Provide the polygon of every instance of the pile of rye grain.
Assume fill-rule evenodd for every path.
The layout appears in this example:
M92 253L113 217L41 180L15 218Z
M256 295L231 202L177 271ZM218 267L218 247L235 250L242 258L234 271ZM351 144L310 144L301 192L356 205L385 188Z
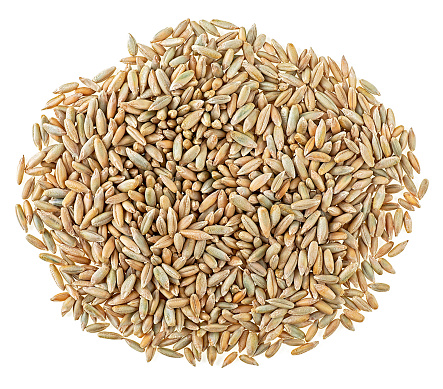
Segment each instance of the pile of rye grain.
M407 241L394 245L393 239L404 229L411 233L411 216L428 187L427 179L417 189L412 179L421 169L414 152L416 145L414 132L396 124L394 113L377 101L377 87L357 76L344 57L339 65L330 58L318 57L312 49L298 52L291 43L285 47L257 32L255 25L248 30L220 20L194 22L187 20L157 33L149 45L140 44L130 35L123 71L111 66L94 77L61 85L44 109L53 109L55 117L44 116L33 127L33 140L39 151L28 160L20 159L17 180L19 185L27 174L22 194L25 203L16 205L17 218L25 232L31 223L42 237L27 235L27 241L42 251L39 258L50 263L50 271L61 292L51 299L62 302L62 316L71 311L84 329L106 339L123 339L150 362L156 350L169 357L185 357L193 365L205 352L211 365L219 354L230 352L222 366L235 360L238 352L243 363L256 364L256 355L274 356L282 344L297 346L291 354L300 354L317 346L314 336L321 329L325 339L341 325L349 330L379 305L371 291L389 291L389 285L374 280L384 272L395 272L388 259L404 251ZM105 331L111 323L116 332Z

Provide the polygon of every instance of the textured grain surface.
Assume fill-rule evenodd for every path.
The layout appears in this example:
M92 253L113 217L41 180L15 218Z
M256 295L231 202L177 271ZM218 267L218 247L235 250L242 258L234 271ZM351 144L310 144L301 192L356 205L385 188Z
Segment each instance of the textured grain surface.
M33 226L42 239L28 233L25 240L43 252L38 257L49 264L50 272L60 292L51 299L62 303L61 315L71 312L83 329L105 339L124 340L132 349L144 353L149 363L157 352L170 358L184 358L193 366L205 356L211 365L218 361L224 368L238 358L246 364L257 365L256 356L273 357L282 344L294 347L293 356L316 348L318 332L326 339L342 327L352 331L378 303L369 290L383 293L391 288L377 279L383 272L396 273L388 259L402 253L408 241L393 243L402 230L413 231L410 213L418 207L430 184L425 178L417 189L412 179L421 171L416 155L416 134L396 123L394 113L378 102L379 91L370 81L358 80L344 57L339 64L329 57L319 56L311 49L298 52L292 44L285 46L257 32L255 26L248 30L222 20L185 21L174 28L168 27L157 32L149 45L139 43L130 34L127 45L129 56L122 59L122 68L108 67L95 76L60 85L43 108L55 111L32 126L32 136L38 152L29 158L21 157L17 170L17 184L23 183L22 202L15 207L18 222L25 233Z

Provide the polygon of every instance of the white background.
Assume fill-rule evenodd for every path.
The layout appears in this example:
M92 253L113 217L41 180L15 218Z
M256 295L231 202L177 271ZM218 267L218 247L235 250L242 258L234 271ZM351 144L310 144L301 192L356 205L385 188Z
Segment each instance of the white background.
M139 388L171 386L179 388L273 387L384 388L441 387L442 309L442 160L443 72L441 3L437 1L202 1L76 1L72 2L58 1L16 1L3 5L0 32L2 51L0 64L1 154L2 177L1 204L2 251L0 272L1 386L7 388L135 387ZM90 77L126 56L127 32L132 33L139 42L148 44L152 36L163 27L176 25L188 16L194 20L218 18L228 20L248 29L255 21L259 31L285 45L290 40L299 49L313 47L318 55L330 56L338 62L344 53L358 76L373 82L382 93L381 102L394 109L398 123L414 128L418 141L417 151L423 172L419 179L426 177L431 180L430 190L422 203L422 208L413 214L414 229L407 249L392 262L398 274L378 277L378 281L391 284L391 292L377 295L381 308L367 315L364 323L356 323L355 333L340 329L311 352L300 356L290 356L290 348L282 348L274 358L258 357L259 368L238 362L222 370L202 363L193 369L184 359L176 360L157 355L151 364L124 343L98 339L96 335L81 332L79 323L60 315L60 304L48 301L58 291L49 273L47 264L38 259L37 250L28 245L15 219L14 204L21 201L20 190L15 183L16 164L23 153L28 157L35 152L31 137L31 125L40 119L42 105L52 96L51 92L60 84L78 80L78 76Z

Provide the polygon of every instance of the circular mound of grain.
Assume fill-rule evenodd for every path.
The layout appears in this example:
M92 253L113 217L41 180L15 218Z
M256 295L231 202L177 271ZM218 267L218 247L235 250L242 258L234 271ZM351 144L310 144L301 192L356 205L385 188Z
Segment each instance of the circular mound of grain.
M388 291L389 285L377 281L382 272L395 272L389 260L405 248L407 241L395 245L393 241L403 228L411 233L410 211L414 211L427 189L427 179L417 189L412 180L421 169L415 155L415 133L397 124L393 112L378 101L379 92L372 83L358 78L343 56L339 64L328 57L319 56L311 49L297 52L293 44L284 46L257 33L255 25L248 30L220 20L194 22L187 20L157 33L149 45L137 43L131 35L128 42L129 56L122 59L122 71L110 66L91 79L83 78L60 86L43 109L53 109L54 117L45 114L33 127L33 139L38 151L32 158L20 160L17 177L19 185L27 174L23 189L24 204L16 206L17 217L25 232L31 224L42 236L27 235L27 241L42 251L40 258L49 263L51 274L61 291L51 299L62 302L62 316L71 311L83 330L107 339L123 339L150 361L156 351L173 358L185 356L192 365L205 354L212 365L218 354L228 353L222 366L232 363L240 352L240 361L256 365L256 355L274 356L282 344L296 347L291 354L301 354L315 347L317 331L327 338L341 325L349 331L379 304L372 293Z

